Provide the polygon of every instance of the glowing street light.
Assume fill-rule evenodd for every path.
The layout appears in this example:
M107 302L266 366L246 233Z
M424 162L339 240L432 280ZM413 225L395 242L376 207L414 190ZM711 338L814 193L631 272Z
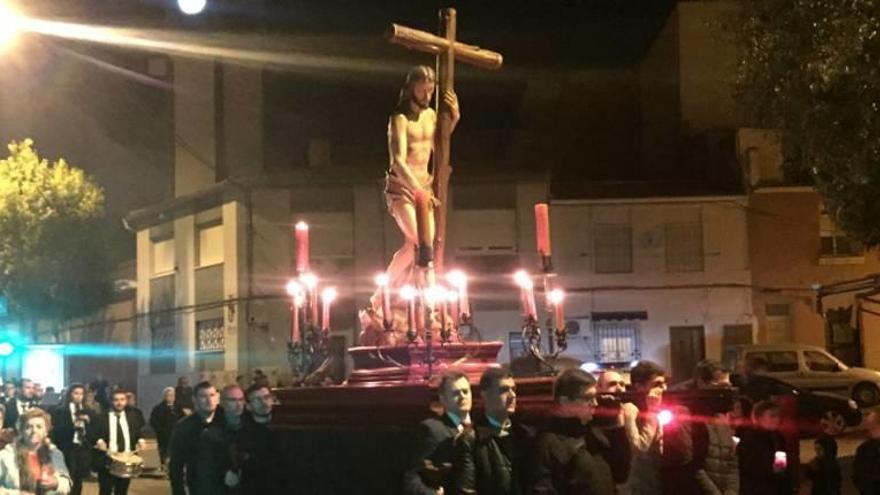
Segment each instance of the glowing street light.
M198 14L202 12L206 6L208 0L178 0L178 6L181 11L185 14L190 15L194 15Z
M14 353L14 345L9 342L2 342L0 345L0 357L7 357Z
M7 3L0 0L0 46L6 46L12 41L21 30L22 24L22 17L10 7Z

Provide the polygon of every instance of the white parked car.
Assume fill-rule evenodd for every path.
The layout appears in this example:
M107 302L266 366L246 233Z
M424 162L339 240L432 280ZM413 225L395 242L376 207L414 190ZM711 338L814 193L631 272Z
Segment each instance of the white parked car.
M856 401L860 407L870 407L880 403L880 372L864 368L848 367L825 350L819 347L793 343L791 344L759 344L731 346L725 350L725 364L733 370L736 364L743 363L750 357L761 357L768 363L767 375L801 388L813 391L831 392L849 397Z

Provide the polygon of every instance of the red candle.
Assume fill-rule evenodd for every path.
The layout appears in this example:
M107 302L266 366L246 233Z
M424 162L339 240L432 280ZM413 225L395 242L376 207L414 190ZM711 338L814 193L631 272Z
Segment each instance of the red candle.
M376 283L379 287L380 305L382 309L384 326L389 327L393 319L390 300L389 277L385 274L381 274L376 277Z
M323 290L321 295L322 303L322 330L329 331L331 327L330 312L331 305L337 296L337 292L335 288L330 287Z
M292 302L290 307L291 329L291 334L290 338L292 343L299 342L300 340L299 315L299 308L296 302Z
M457 328L459 324L460 320L461 314L459 307L459 296L457 290L449 290L448 293L448 301L450 308L450 314L452 317L452 324L453 328Z
M317 291L318 279L313 273L304 273L300 276L300 280L305 287L306 316L308 323L317 327L321 324L318 318L319 314L318 307L318 295Z
M530 317L536 320L537 318L537 313L534 295L534 287L530 277L527 272L520 270L514 276L516 283L520 286L521 290L520 296L522 305L523 313L524 317Z
M470 311L468 291L468 281L466 276L461 270L453 270L447 274L447 279L451 285L457 289L458 302L461 308L454 315L456 323L460 318L462 316L470 316Z
M290 336L291 342L298 342L300 339L300 334L299 309L301 305L303 296L302 292L302 288L295 280L290 280L286 286L286 291L291 298L290 312L291 324L291 332Z
M564 309L564 301L565 293L560 289L553 289L548 296L553 307L554 313L555 327L557 330L561 330L565 328Z
M445 332L447 323L448 297L446 289L438 286L439 307L440 315L440 325L441 331Z
M548 258L551 254L550 228L549 221L549 211L548 204L544 203L535 204L536 239L537 243L537 250L540 255Z
M430 199L427 193L419 189L415 194L414 199L416 212L417 232L420 251L420 255L417 263L421 266L426 266L431 261L431 257L429 249L433 247L430 229L430 216L431 212L430 205ZM428 255L427 259L422 257L422 251Z
M298 273L305 273L309 268L309 227L305 222L301 221L295 225L296 253L296 269Z
M415 306L416 290L411 286L407 285L400 289L400 297L407 302L407 311L409 330L411 331L415 331L417 327L415 319Z
M417 330L424 330L425 326L426 309L426 305L424 300L421 294L415 298L415 322Z
M528 304L528 316L532 317L533 319L537 320L537 312L534 294L533 287L532 285L526 289L526 300Z

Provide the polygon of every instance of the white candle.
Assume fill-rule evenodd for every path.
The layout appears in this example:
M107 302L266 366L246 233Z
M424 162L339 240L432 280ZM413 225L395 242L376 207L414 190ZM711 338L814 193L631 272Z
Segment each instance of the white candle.
M447 278L449 282L457 291L459 305L458 314L452 314L456 322L458 322L462 316L467 317L471 315L468 291L468 278L461 270L454 270L448 273Z
M380 302L380 306L382 309L384 326L388 328L393 320L393 317L391 307L389 281L389 277L385 273L377 275L376 282L379 288Z
M415 309L416 289L413 287L408 285L401 288L400 293L401 298L407 302L407 311L409 330L414 331L417 329Z
M337 296L336 288L330 287L323 290L321 296L323 306L322 309L322 330L328 330L331 328L330 309L333 302Z

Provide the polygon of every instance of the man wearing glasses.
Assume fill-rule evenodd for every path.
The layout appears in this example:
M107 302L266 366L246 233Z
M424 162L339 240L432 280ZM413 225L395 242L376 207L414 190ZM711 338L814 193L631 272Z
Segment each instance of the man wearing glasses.
M537 458L533 484L530 493L541 494L580 494L615 495L616 485L625 481L629 475L630 457L629 443L622 427L600 429L591 425L597 405L597 390L595 377L578 368L565 371L558 376L554 385L554 397L555 405L547 429L538 436L535 449Z

